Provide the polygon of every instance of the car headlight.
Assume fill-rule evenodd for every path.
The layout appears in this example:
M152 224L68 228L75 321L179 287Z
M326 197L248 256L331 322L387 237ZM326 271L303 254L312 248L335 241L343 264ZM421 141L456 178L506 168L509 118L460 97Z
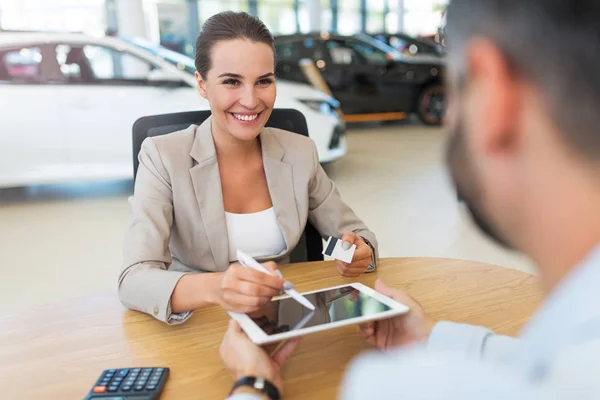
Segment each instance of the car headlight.
M328 102L319 100L303 100L299 99L299 101L309 108L313 110L322 114L329 114L333 111L332 110Z

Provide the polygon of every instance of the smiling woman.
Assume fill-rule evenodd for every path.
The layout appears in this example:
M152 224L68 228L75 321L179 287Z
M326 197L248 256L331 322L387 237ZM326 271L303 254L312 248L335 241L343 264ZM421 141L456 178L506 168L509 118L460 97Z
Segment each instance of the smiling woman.
M275 262L266 264L273 276L245 268L237 263L236 251L240 250L262 261L289 262L289 255L297 245L309 218L322 235L340 237L357 247L352 262L336 264L343 276L356 276L374 267L377 239L344 202L319 163L315 143L307 137L265 126L273 109L276 96L274 39L260 20L245 13L223 12L206 21L197 40L196 75L198 93L208 100L212 114L201 126L193 125L182 131L146 139L139 154L140 162L131 204L132 222L126 237L123 268L119 281L119 297L127 307L151 314L167 323L184 322L193 310L216 303L229 311L248 312L257 310L283 289L293 287L279 276Z

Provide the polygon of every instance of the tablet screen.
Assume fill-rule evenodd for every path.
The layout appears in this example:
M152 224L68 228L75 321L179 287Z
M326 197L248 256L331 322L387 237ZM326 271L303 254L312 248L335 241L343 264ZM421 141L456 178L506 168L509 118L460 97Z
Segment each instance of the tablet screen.
M391 308L372 297L350 286L327 290L320 292L304 295L316 308L313 312L291 298L275 300L268 304L259 312L248 315L267 335L271 335L300 329L306 327L316 326L363 316L370 316L390 310Z

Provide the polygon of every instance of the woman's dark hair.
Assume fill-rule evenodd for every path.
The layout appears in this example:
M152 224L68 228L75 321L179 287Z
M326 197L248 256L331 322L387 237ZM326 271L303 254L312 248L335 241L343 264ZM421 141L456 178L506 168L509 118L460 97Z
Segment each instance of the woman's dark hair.
M202 78L206 79L207 73L211 67L211 53L212 48L218 41L225 40L245 39L255 43L263 43L271 46L275 56L275 41L271 33L262 21L255 17L244 12L225 11L217 14L209 18L203 25L196 42L196 48L195 65Z

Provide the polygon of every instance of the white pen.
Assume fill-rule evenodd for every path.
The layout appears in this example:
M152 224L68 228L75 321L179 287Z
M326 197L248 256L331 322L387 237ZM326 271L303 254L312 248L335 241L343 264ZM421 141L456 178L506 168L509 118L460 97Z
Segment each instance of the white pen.
M271 275L273 275L273 273L255 260L253 258L238 250L237 253L238 260L242 266L254 269L261 272ZM284 291L291 297L304 306L311 310L315 310L315 306L303 296L294 289L289 287L289 289L284 286ZM277 274L281 277L281 273Z

